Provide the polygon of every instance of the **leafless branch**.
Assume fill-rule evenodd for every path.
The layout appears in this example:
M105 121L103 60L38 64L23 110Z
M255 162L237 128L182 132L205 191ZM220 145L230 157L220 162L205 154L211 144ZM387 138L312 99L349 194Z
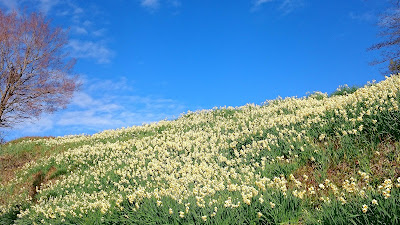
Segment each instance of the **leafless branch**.
M49 22L40 14L35 13L18 16L15 12L7 15L0 11L0 127L9 127L28 118L37 117L44 112L52 112L67 105L78 85L76 78L70 75L75 60L68 60L63 50L64 47L67 43L67 34L60 28L52 28Z

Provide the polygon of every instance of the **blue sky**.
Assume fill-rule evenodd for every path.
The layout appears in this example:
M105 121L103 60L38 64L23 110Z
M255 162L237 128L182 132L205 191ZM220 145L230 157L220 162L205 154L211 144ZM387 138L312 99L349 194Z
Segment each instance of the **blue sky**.
M307 92L320 91L330 93L340 85L365 85L367 81L384 79L378 66L369 66L369 62L379 56L379 52L366 52L367 48L378 41L378 14L384 10L388 1L380 0L339 0L335 1L321 0L166 0L100 0L72 1L56 0L0 0L0 8L6 11L26 9L41 12L51 19L54 26L69 28L70 39L66 50L78 60L74 70L80 76L83 86L75 95L68 107L53 114L43 114L40 119L19 125L15 129L7 131L8 140L24 136L55 136L86 133L90 134L104 130L137 125L167 118L172 119L189 110L209 109L218 106L239 106L249 103L260 104L266 100L289 96L304 96Z

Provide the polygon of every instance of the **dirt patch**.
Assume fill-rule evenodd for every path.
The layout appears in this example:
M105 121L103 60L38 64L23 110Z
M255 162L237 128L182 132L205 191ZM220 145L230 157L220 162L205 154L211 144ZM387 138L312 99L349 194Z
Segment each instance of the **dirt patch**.
M357 161L355 161L353 166L348 164L347 162L341 162L335 165L331 165L328 169L327 172L327 176L329 180L333 181L333 183L338 184L342 184L345 180L350 178L350 177L354 176L354 168L360 163Z
M1 184L5 184L15 177L15 172L22 168L25 164L30 162L34 160L35 159L28 154L23 154L19 156L7 155L0 156L0 182Z
M359 157L366 157L368 165L369 171L361 171L366 172L370 175L370 184L376 185L381 183L384 179L391 178L396 178L400 176L400 143L388 140L387 140L380 143L375 149L371 149L362 156ZM361 159L359 158L350 162L345 160L338 162L331 162L326 170L326 178L335 184L340 186L347 178L347 180L353 177L358 179L358 184L361 186L366 184L364 180L360 179L360 174L359 173L361 166ZM318 168L312 163L307 163L306 165L302 166L292 173L300 181L308 186L316 186L320 180L321 177L318 171ZM308 179L304 179L303 175L307 175Z
M371 164L370 166L372 174L376 177L386 178L395 177L400 177L400 152L399 143L392 142L386 141L388 142L381 143L378 147L378 151L374 152L374 156L371 160Z
M50 155L50 152L54 150L54 147L44 152L39 145L35 145L31 150L21 153L16 154L8 153L0 155L0 184L4 185L8 182L15 177L16 172L20 170L25 164L35 161L40 158L46 157ZM3 145L4 146L15 143L25 140L48 139L54 138L52 137L23 137L25 138L20 138L9 142Z
M34 174L33 179L32 185L31 185L29 193L30 197L36 202L36 198L37 193L41 188L41 187L47 183L51 180L56 180L57 178L51 176L58 170L54 167L52 167L46 172L48 173L44 174L43 171L37 172L39 173Z
M32 184L30 188L29 195L34 202L36 202L36 198L35 197L37 193L40 189L40 187L44 180L44 176L45 177L42 171L41 171L33 175L33 180Z
M4 152L0 157L0 185L5 186L13 179L15 178L17 173L22 170L22 169L27 163L31 163L38 160L39 158L43 158L50 155L50 153L54 149L50 149L44 153L40 146L35 146L29 151L16 154L8 153L4 154ZM23 187L33 193L33 189L31 189L32 183L33 182L40 180L37 173L31 178L17 184L14 188L14 193L0 193L0 203L4 204L13 196L20 194ZM14 142L27 139L32 139L33 137L24 138L13 141ZM35 138L39 140L39 137ZM8 145L6 144L1 146Z
M317 180L316 174L316 170L315 166L311 163L307 163L306 165L302 166L295 171L294 170L293 174L297 180L298 180L302 183L307 185L305 186L315 186L318 184L316 180ZM307 177L307 179L303 176L306 175Z
M4 155L0 156L0 185L2 185L6 186L6 184L10 182L14 177L15 179L16 172L22 169L25 164L30 162L35 159L30 156L27 154L22 154L18 156L12 155ZM3 192L0 198L0 203L4 204L4 203L8 202L8 198L12 198L11 197L8 193L5 197ZM18 190L21 190L17 186L14 190L15 193L11 194L12 195L17 194ZM20 184L20 187L25 186L25 187L30 185L29 184L25 182L24 184Z

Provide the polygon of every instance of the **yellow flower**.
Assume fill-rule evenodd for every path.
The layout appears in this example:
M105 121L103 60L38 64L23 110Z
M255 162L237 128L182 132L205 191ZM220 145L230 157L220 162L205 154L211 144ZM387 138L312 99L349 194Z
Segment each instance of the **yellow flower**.
M257 213L258 218L260 218L264 215L260 212Z
M347 201L346 200L343 196L340 196L339 199L342 203L342 206L344 203L345 205Z
M364 204L362 207L362 212L365 213L367 212L368 208L368 206Z
M373 199L372 202L372 204L377 205L378 205L378 201L375 199Z
M207 220L207 216L205 215L201 217L204 222L208 221Z
M272 209L273 208L275 207L275 204L272 202L269 203Z
M173 212L172 208L169 208L169 214L172 215L173 213Z

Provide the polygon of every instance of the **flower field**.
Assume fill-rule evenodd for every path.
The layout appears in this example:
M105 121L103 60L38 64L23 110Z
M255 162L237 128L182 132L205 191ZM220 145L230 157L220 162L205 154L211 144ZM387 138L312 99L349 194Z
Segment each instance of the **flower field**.
M347 92L348 87L342 87L332 96L318 92L302 98L287 98L268 101L261 105L250 104L240 107L225 107L186 113L176 120L105 131L92 135L81 135L52 138L26 139L9 143L1 146L0 157L6 158L15 155L26 155L38 150L37 157L20 167L12 178L2 182L0 190L0 224L400 224L400 76L392 76L378 83L370 83L359 89Z

